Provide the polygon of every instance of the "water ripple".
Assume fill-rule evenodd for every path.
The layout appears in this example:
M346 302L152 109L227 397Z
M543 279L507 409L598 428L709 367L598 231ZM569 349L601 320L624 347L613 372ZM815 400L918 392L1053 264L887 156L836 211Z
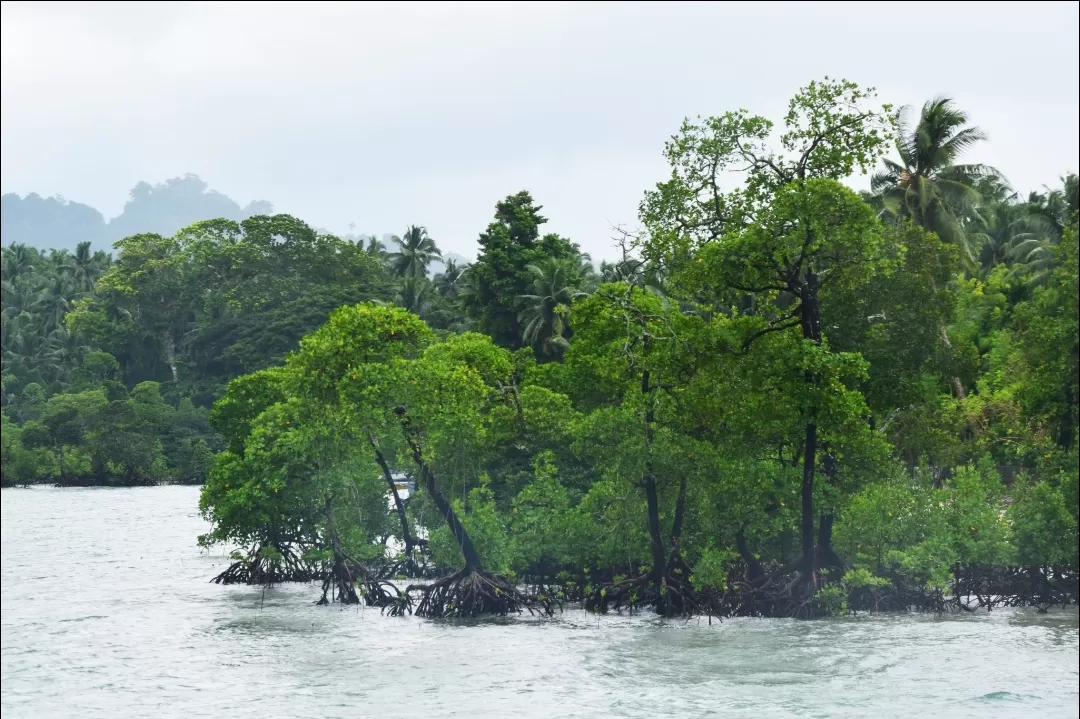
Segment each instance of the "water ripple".
M443 622L384 617L368 608L315 607L319 588L308 584L264 590L212 585L206 581L228 563L225 555L200 553L194 539L206 528L196 512L197 490L188 486L115 490L37 488L2 492L2 577L0 581L3 716L131 719L145 717L424 717L745 717L872 717L948 716L952 719L1029 716L1077 717L1080 635L1076 613L1005 611L960 617L880 616L813 622L754 620L667 622L648 616L599 618L575 610L550 621L534 619Z

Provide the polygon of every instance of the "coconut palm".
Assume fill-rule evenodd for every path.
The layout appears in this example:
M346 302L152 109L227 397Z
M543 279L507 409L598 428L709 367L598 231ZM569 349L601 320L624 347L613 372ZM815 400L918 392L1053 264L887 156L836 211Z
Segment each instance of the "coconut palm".
M62 325L64 318L71 306L69 300L72 294L71 287L67 277L58 272L45 279L38 292L33 307L34 312L40 320L44 331L50 331Z
M568 321L570 307L574 301L589 294L582 289L582 267L579 260L571 258L567 259L548 258L538 263L527 265L527 271L532 275L533 293L518 296L524 306L519 316L522 327L522 340L545 355L559 356L569 345L570 327Z
M90 242L82 242L77 245L75 253L67 261L65 268L72 284L72 289L79 294L89 293L93 288L97 280L104 272L106 268L102 261L106 256L102 252L92 253L90 249Z
M424 277L406 276L401 283L394 301L396 305L403 308L409 312L419 316L424 316L429 308L432 288L431 282Z
M3 249L2 260L0 262L0 272L4 281L14 283L22 276L32 273L40 258L35 250L23 244L15 244Z
M961 154L987 137L980 129L969 125L968 114L956 108L951 98L941 97L927 102L923 107L916 122L912 122L910 108L901 108L896 115L897 128L896 149L900 160L884 160L885 167L871 178L871 189L881 200L886 212L898 217L907 219L937 234L942 240L957 245L966 261L974 262L976 249L972 245L965 223L976 215L980 197L976 185L984 178L1001 178L994 168L980 164L957 164Z
M969 226L969 238L982 244L979 254L980 277L986 277L999 263L1008 266L1014 274L1022 277L1028 284L1039 284L1045 279L1052 264L1054 246L1059 240L1068 216L1067 194L1069 179L1064 177L1066 191L1052 190L1045 194L1031 193L1027 202L1021 202L1017 194L991 179L983 179L977 188L981 196L976 219Z
M386 246L376 235L371 235L367 237L367 241L363 248L367 254L382 258L386 255Z
M435 276L433 282L435 288L439 295L447 299L455 299L460 295L463 289L465 272L469 265L461 266L454 260L447 260L444 271Z
M2 335L3 361L5 370L10 369L24 376L33 376L48 380L54 379L60 374L55 351L57 344L56 339L42 332L33 316L24 313L4 321Z
M32 279L24 277L20 282L11 282L4 280L2 285L3 297L3 315L5 319L16 317L24 313L33 312L39 297L39 289L36 283L27 280Z
M1066 226L1073 222L1077 214L1080 203L1080 178L1073 172L1061 178L1062 187L1058 189L1045 188L1045 192L1031 192L1027 203L1029 214L1045 222L1048 233L1054 243L1058 241Z
M434 241L428 234L426 228L419 226L409 226L402 238L393 238L399 247L399 251L389 254L393 273L399 277L410 277L425 278L427 274L427 266L435 258L441 258L441 253Z

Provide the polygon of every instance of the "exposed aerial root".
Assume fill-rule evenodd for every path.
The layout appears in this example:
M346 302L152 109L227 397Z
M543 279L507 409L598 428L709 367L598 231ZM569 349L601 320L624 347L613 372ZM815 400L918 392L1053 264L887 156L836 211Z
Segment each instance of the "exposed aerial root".
M426 585L410 585L405 593L418 593L420 597L415 612L419 616L435 618L461 618L485 615L505 616L520 613L524 610L531 613L552 614L554 604L548 600L524 594L504 577L471 570L466 568Z
M273 547L259 546L251 548L246 556L241 556L222 572L210 580L218 584L241 584L267 586L288 582L309 582L321 577L322 573L319 568L306 561L294 551L290 545Z
M621 611L625 608L632 613L636 608L651 607L656 614L663 616L687 616L708 611L708 606L703 606L693 588L680 577L669 574L664 576L658 588L651 575L645 574L632 579L598 585L585 599L584 606L587 610L605 613L612 610Z
M334 547L333 561L323 579L322 595L316 604L325 605L335 601L345 604L361 604L378 607L393 616L399 616L411 610L411 601L407 593L402 593L393 583L378 578L362 564L349 556L335 542Z
M371 567L380 579L390 579L403 577L414 578L428 578L432 573L432 568L428 562L426 554L418 549L412 554L379 561Z

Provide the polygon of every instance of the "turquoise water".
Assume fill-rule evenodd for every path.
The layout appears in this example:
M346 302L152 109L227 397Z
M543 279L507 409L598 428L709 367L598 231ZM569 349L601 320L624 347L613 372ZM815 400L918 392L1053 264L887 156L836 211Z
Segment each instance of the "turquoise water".
M648 617L593 617L576 610L552 620L517 619L463 624L387 617L368 609L314 606L318 589L305 585L267 590L212 585L206 581L228 563L224 556L200 553L194 539L206 527L196 512L197 487L125 489L4 489L2 496L2 702L3 718L26 717L262 717L703 717L1065 717L1080 716L1080 631L1076 611L1043 615L1010 609L972 616L880 616L810 622L778 620L661 621Z

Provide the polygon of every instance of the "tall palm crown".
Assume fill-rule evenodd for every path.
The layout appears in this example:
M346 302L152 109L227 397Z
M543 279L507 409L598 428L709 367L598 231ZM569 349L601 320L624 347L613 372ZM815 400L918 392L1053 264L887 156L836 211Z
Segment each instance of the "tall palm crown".
M434 277L433 284L440 295L448 299L456 299L463 289L465 271L469 265L462 267L454 260L446 261L445 270Z
M896 113L897 135L896 145L899 161L885 159L885 167L871 178L871 190L880 197L887 212L912 221L958 247L965 258L972 262L975 255L964 223L976 214L980 196L975 186L981 178L1001 176L994 168L980 164L958 164L958 160L965 151L987 137L980 129L969 125L968 115L956 107L950 98L934 98L924 105L916 121L912 123L910 108L902 108Z
M1056 243L1067 225L1071 223L1080 208L1080 179L1076 173L1070 173L1061 178L1062 187L1054 189L1046 188L1046 192L1033 192L1029 194L1028 203L1029 211L1033 217L1044 222L1048 236Z
M406 276L399 287L393 303L409 312L418 316L422 316L426 314L430 306L431 288L431 283L422 277Z
M368 254L381 257L386 253L386 246L379 238L374 235L367 236L367 241L364 247L364 251ZM363 244L363 238L361 238L360 243Z
M82 242L77 245L75 254L71 256L66 264L67 271L74 288L79 293L87 293L93 288L96 281L104 272L107 268L107 263L103 252L91 253L90 242Z
M582 285L590 279L584 276L584 262L570 258L548 258L537 264L528 265L527 269L533 278L533 293L519 296L524 307L519 318L523 324L522 339L545 354L552 355L560 354L568 345L569 326L568 321L569 309L574 300L587 295Z
M441 258L441 253L434 241L428 234L426 228L419 226L409 226L402 238L394 238L400 249L389 256L394 274L400 277L426 277L428 264L435 258Z

